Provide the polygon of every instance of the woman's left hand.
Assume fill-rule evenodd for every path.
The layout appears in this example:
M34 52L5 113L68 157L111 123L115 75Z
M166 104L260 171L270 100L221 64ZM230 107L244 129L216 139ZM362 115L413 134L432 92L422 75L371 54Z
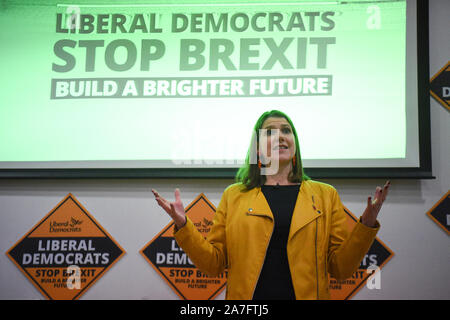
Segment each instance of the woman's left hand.
M376 224L376 220L383 203L387 196L390 184L390 181L387 181L383 188L379 187L376 188L375 197L372 202L372 197L369 196L367 202L367 206L361 218L362 223L369 227L374 227Z

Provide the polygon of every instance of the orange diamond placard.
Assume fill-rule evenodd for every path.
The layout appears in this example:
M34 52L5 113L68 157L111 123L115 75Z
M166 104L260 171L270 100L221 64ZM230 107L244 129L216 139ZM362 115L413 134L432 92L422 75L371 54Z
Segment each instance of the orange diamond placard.
M347 300L352 298L367 282L369 278L374 272L378 272L377 267L379 271L393 256L394 254L377 236L368 252L363 259L357 271L348 279L340 281L330 277L329 284L331 300ZM357 218L344 206L344 211L348 214L349 218L347 221L349 225L349 229L351 230L357 222Z
M170 286L181 299L190 300L207 300L214 299L225 288L227 271L223 272L219 277L210 277L203 273L195 267L186 254L177 244L173 236L174 228L174 222L169 224L158 234L140 251L143 256ZM202 192L194 201L185 208L186 213L200 232L206 237L212 225L212 220L216 209Z
M430 93L439 103L450 111L450 61L448 61L446 65L441 68L430 80Z
M450 189L447 192L426 214L428 216L440 227L450 236Z
M6 253L16 265L39 290L47 299L64 300L77 299L113 265L125 252L76 199L72 194L69 194Z

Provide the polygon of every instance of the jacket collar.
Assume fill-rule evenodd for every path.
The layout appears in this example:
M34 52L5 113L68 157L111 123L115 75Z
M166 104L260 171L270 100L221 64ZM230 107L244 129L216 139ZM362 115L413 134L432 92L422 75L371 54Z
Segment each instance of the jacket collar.
M311 181L307 180L302 182L295 206L290 226L289 239L293 237L296 232L323 214L322 208L320 208L321 198L316 194L315 194L311 187ZM253 192L255 194L251 197L247 211L247 214L253 216L261 216L269 218L273 221L274 217L269 205L260 187L256 187Z

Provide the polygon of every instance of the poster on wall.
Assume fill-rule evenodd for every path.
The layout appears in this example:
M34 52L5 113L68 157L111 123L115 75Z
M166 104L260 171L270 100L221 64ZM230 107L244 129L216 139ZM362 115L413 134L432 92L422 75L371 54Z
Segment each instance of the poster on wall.
M337 280L333 278L329 279L330 296L332 300L349 300L360 290L366 285L370 289L381 289L380 271L385 265L395 254L377 237L376 237L371 247L361 262L359 267L350 278L343 280ZM347 220L350 231L357 222L357 218L349 209L344 206L344 210L348 216Z
M170 286L181 299L190 300L211 300L221 293L225 287L227 273L226 269L219 277L210 277L197 269L187 255L177 244L173 236L175 223L171 222L159 233L141 250L141 254L158 273ZM216 209L202 192L194 201L185 208L186 213L202 235L206 237L210 230L212 225L212 220Z
M430 93L434 99L439 102L442 106L446 108L450 111L450 60L446 65L441 68L430 80Z
M10 249L7 254L12 261L47 299L58 300L72 300L80 298L93 284L105 274L107 270L121 258L126 253L123 249L104 229L70 192L69 194Z
M450 236L450 189L426 214L440 227Z

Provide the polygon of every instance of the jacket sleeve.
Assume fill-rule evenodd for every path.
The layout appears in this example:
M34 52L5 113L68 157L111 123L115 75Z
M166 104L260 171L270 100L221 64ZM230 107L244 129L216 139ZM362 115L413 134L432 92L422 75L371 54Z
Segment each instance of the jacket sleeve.
M328 271L332 277L341 280L349 278L358 268L362 260L370 248L380 227L378 220L374 228L369 227L361 223L361 219L356 223L351 232L348 231L348 226L347 221L348 217L343 208L343 206L336 190L334 188L332 206L332 216L328 256Z
M227 206L227 188L223 194L220 203L215 212L211 229L206 238L198 231L187 215L187 223L178 230L175 229L174 237L178 244L189 257L195 266L203 272L211 276L218 276L223 272L227 264L226 236L225 229Z

